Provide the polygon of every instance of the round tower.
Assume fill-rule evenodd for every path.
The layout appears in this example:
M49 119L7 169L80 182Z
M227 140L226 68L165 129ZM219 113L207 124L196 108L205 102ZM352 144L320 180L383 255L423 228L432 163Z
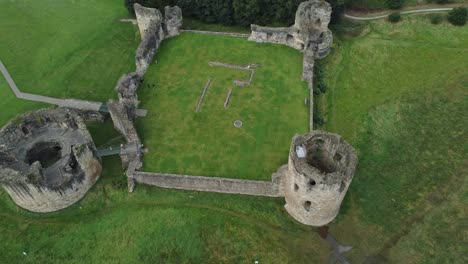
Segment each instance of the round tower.
M307 134L294 137L291 145L288 164L288 169L286 173L284 191L286 203L285 207L289 214L298 221L306 225L319 226L325 225L332 221L338 213L342 201L352 180L357 163L357 156L354 149L338 135L321 131L314 131Z

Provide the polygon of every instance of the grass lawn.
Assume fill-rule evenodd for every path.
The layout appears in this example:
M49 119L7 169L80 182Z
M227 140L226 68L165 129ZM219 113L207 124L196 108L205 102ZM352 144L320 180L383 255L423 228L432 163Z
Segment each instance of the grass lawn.
M362 34L352 38L336 38L334 51L324 61L328 91L318 102L327 120L324 129L341 134L357 148L360 160L357 172L338 218L329 227L340 243L354 247L344 255L352 263L372 262L407 263L466 263L466 227L468 195L467 170L466 120L468 79L466 74L468 33L465 28L430 24L427 16L404 17L403 23L391 24L381 21L366 23ZM138 185L134 193L127 193L126 180L116 156L103 159L105 169L99 181L80 203L59 212L47 214L35 214L19 209L0 188L0 263L95 263L110 262L133 263L253 263L256 259L261 263L328 263L328 245L314 233L316 229L298 224L283 209L283 199L169 190ZM274 45L258 45L233 38L202 36L211 45L206 45L198 35L185 34L164 43L140 91L143 106L150 110L147 122L137 124L148 147L147 169L182 168L184 173L197 169L197 159L202 172L219 170L221 175L233 176L237 161L245 173L234 176L268 179L271 173L266 171L269 163L272 170L286 161L291 135L307 130L307 110L302 101L308 90L300 81L301 55L294 50ZM75 87L91 87L91 79L53 74L53 70L74 72L71 64L52 64L65 58L44 47L39 51L41 41L4 45L4 32L19 38L23 34L4 27L5 23L37 9L26 8L25 2L40 9L52 1L30 2L0 0L2 38L0 56L22 89L53 96L70 96L76 93L86 100L90 90L68 89L64 82L72 79ZM223 110L224 95L232 84L232 78L245 78L246 73L207 66L209 59L241 64L253 62L263 64L257 71L252 87L235 88L229 110ZM0 126L15 115L44 105L15 99L5 81L0 77ZM110 123L89 125L97 146L117 145L122 140ZM115 8L115 17L126 16L119 3L102 1L81 7L97 13L104 6L109 7L99 19ZM192 113L207 77L216 77L197 118ZM93 86L96 100L105 100L112 91L120 72L106 86ZM121 37L130 41L122 49L133 54L136 43L135 30L130 27ZM116 72L133 67L133 60L129 57L102 70ZM60 15L71 18L78 1L67 1L62 7ZM52 56L51 63L36 64L20 51L30 49L30 57ZM64 37L56 40L56 52L75 43ZM76 67L96 77L99 66L90 64ZM175 158L155 163L159 150ZM234 129L231 123L238 118L244 121L244 128ZM83 30L99 25L83 18ZM184 160L169 151L186 151ZM107 52L103 60L122 60ZM201 162L201 157L189 156L205 152L206 163ZM98 43L83 39L81 47ZM41 15L47 17L56 11L50 8ZM277 150L278 154L261 151L255 148ZM32 27L44 23L36 16L37 22L28 24ZM202 137L199 146L195 146L194 137ZM90 53L99 50L98 46L89 48ZM11 54L19 48L17 60ZM26 24L26 16L16 22ZM261 152L273 156L259 158ZM38 87L35 82L51 85ZM275 116L275 122L270 125L271 116ZM235 152L244 152L245 158ZM224 158L232 164L223 164Z
M374 256L378 260L386 259L393 263L462 263L464 249L467 243L466 236L461 231L467 217L466 200L468 187L466 179L467 161L466 135L468 124L466 117L468 109L467 93L468 89L468 61L467 52L468 32L465 28L455 27L446 23L435 26L430 24L427 16L407 16L402 23L392 24L382 21L365 24L363 33L359 37L338 39L335 51L324 61L329 89L325 96L320 99L321 110L328 116L325 129L342 135L358 149L360 159L357 172L338 220L331 227L352 245L360 245L348 253L351 261L359 263Z
M113 90L118 79L121 75L134 69L134 52L140 40L133 24L119 22L118 19L128 17L128 13L120 1L106 0L97 1L85 0L76 1L68 0L63 1L43 0L38 1L30 0L20 0L14 1L0 0L0 30L1 34L0 49L0 57L20 89L26 92L58 97L71 97L83 99L104 101L117 96Z
M295 133L305 133L308 127L308 105L304 105L304 98L308 97L307 85L301 81L302 63L302 54L293 49L284 46L252 43L242 38L185 33L178 37L165 41L161 47L156 58L157 62L150 67L145 77L145 81L139 90L139 97L142 101L141 107L149 110L148 117L137 120L137 127L145 145L150 151L145 157L145 171L267 180L281 165L287 163L288 152L291 139ZM250 72L207 65L210 60L243 65L250 63L256 63L262 65L256 70L252 85L243 87L234 87L233 80L248 80ZM196 113L194 111L208 77L214 78L204 99L200 112ZM229 88L234 88L228 109L224 109L223 103ZM240 119L244 124L242 128L234 128L233 121Z

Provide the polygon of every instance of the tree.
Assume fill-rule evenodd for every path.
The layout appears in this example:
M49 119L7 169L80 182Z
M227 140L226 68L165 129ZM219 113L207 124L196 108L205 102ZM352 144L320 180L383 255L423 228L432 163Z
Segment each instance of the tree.
M432 24L440 24L442 22L443 18L440 14L435 14L430 16L430 20Z
M403 7L404 5L404 0L385 0L386 6L391 9L399 9Z
M400 21L401 20L401 16L399 12L393 12L395 13L391 13L388 17L388 20L392 23L396 23Z
M234 18L236 22L236 24L238 24L242 26L247 26L258 21L261 14L260 9L259 0L233 0Z
M461 26L465 25L467 20L468 14L468 9L464 7L457 7L459 8L455 8L448 13L448 21L452 24L457 26Z

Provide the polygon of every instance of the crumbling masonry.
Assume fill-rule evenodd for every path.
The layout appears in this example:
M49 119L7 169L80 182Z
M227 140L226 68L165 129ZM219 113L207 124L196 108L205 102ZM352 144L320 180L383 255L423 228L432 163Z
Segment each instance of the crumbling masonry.
M126 139L126 144L120 149L120 155L128 180L128 188L131 193L136 183L147 184L167 188L276 197L285 197L287 212L296 220L307 225L320 226L328 224L335 218L353 177L357 162L357 156L353 148L336 134L313 130L312 116L313 76L314 59L325 57L329 52L332 42L332 35L328 27L331 11L329 4L322 0L310 0L299 5L294 26L286 28L270 28L253 25L249 41L268 42L287 45L304 53L302 78L308 82L311 96L310 133L303 135L296 135L291 142L288 164L282 166L273 174L271 182L211 177L144 172L140 171L143 165L141 143L133 122L136 116L145 116L138 107L137 90L162 41L166 38L178 35L182 22L182 13L179 7L166 7L164 16L156 9L134 5L140 34L142 39L135 56L136 71L125 74L119 79L115 89L119 100L109 100L107 107L115 127ZM0 183L18 205L28 210L36 212L49 212L64 208L79 200L96 181L101 171L101 166L92 140L82 120L87 119L101 120L104 116L94 111L73 111L65 109L47 109L21 115L0 130Z
M133 123L136 116L136 112L139 102L137 94L137 90L162 41L165 39L179 34L179 29L182 24L182 10L178 7L165 7L165 16L163 17L159 10L152 8L147 8L135 3L134 8L142 41L137 49L135 58L136 68L135 72L124 74L117 83L116 90L118 94L119 100L109 100L108 104L108 108L115 127L125 138L128 146L141 146L141 142ZM133 172L142 169L142 154L139 150L135 152L121 152L121 159L128 178L128 189L133 192L134 185Z
M7 192L17 205L30 211L37 212L51 212L65 208L80 200L99 178L101 171L100 159L96 155L96 150L91 137L82 119L76 111L63 108L44 109L23 114L11 121L0 130L0 184Z

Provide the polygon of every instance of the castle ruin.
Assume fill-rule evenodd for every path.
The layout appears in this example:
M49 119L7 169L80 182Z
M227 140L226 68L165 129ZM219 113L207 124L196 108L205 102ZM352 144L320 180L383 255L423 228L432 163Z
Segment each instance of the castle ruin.
M329 52L332 44L332 33L328 28L331 12L331 6L323 0L310 0L300 4L296 14L295 24L291 27L273 28L253 25L249 41L283 44L299 50L304 54L302 79L307 81L310 92L310 132L304 135L296 135L292 140L288 163L273 173L271 181L260 181L158 173L141 171L143 163L140 138L134 124L135 117L144 115L138 107L140 102L137 95L137 90L162 41L179 34L182 23L182 11L177 7L165 7L164 17L159 10L134 4L141 40L135 56L136 71L121 76L115 88L119 100L109 100L106 106L116 130L122 134L127 143L121 147L120 156L128 181L128 191L133 192L136 183L152 185L165 188L278 197L285 197L285 209L296 220L306 225L321 226L328 224L335 218L353 177L357 162L357 156L353 148L338 135L313 129L313 72L314 60L325 57ZM67 207L79 200L97 180L101 172L101 165L93 142L82 119L103 119L97 111L82 112L62 108L41 110L21 115L0 130L0 183L19 207L35 212L51 212Z
M72 110L61 108L55 109L43 109L20 115L3 127L0 131L0 184L18 206L33 212L51 212L65 208L73 204L83 197L99 178L102 169L100 160L96 155L95 146L82 118Z

